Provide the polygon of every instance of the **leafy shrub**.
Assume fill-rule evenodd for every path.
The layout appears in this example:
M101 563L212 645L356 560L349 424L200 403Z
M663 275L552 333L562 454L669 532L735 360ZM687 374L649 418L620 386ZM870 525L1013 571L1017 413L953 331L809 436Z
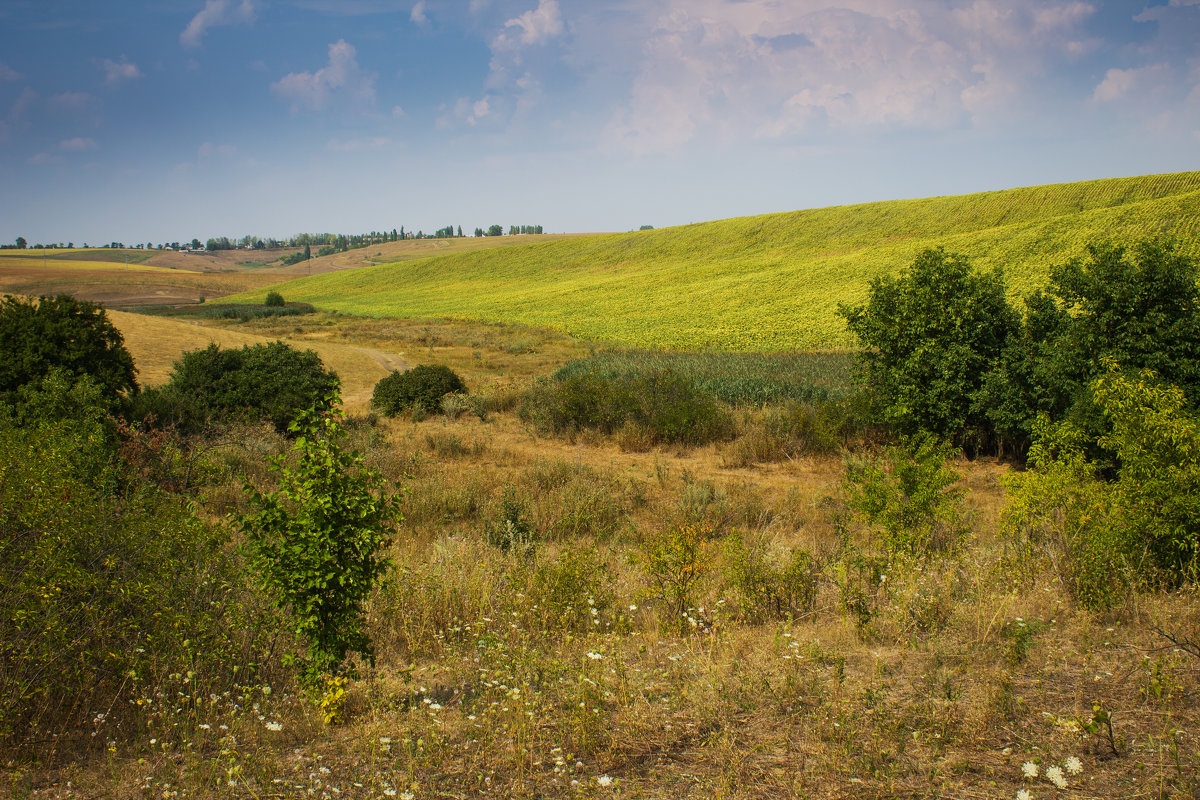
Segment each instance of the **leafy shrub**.
M191 691L199 696L235 680L251 680L264 663L274 624L261 613L241 580L237 555L225 547L225 535L196 518L185 499L167 494L150 482L126 480L104 420L103 392L84 382L69 383L63 377L42 387L48 393L68 387L83 411L71 420L28 416L19 422L0 409L0 631L0 738L54 741L57 748L77 734L83 747L138 734L129 717L141 692L160 692L173 673L188 673Z
M555 433L569 433L586 429L597 430L611 435L629 424L642 426L644 434L652 437L654 441L684 444L701 444L726 438L732 433L732 421L728 413L720 408L711 396L697 390L689 380L671 371L661 370L634 375L606 376L597 371L571 373L540 382L531 388L523 400L520 414L540 427Z
M101 389L108 407L114 409L127 398L137 394L136 369L131 356L124 346L122 335L108 319L103 307L65 295L29 301L10 296L0 299L0 402L10 402L18 388L45 377L52 369L61 369L70 376L90 376Z
M810 553L803 549L794 549L784 564L779 564L772 558L764 539L749 540L741 531L734 531L725 542L726 571L731 584L737 589L741 597L741 615L751 622L761 622L771 619L794 618L812 609L815 602L820 568Z
M611 618L614 602L611 577L607 565L590 550L576 547L561 547L552 556L541 557L530 567L519 585L524 596L518 608L535 615L543 631L556 636L570 632L585 633L598 631L603 621Z
M1138 585L1163 579L1173 583L1195 576L1200 540L1200 420L1188 405L1181 388L1158 384L1149 370L1135 376L1124 374L1110 361L1107 371L1089 387L1112 430L1100 443L1118 456L1115 478L1105 481L1106 464L1088 458L1089 435L1070 422L1053 424L1044 416L1034 426L1034 441L1029 452L1030 471L1008 479L1012 503L1006 513L1006 526L1047 552L1072 597L1088 609L1114 606Z
M1122 601L1131 591L1132 565L1137 559L1136 547L1117 520L1117 512L1110 489L1086 454L1087 435L1070 423L1051 424L1046 416L1034 425L1033 441L1028 454L1029 471L1010 475L1006 481L1010 502L1004 513L1004 527L1021 546L1017 562L1027 570L1031 561L1044 552L1070 597L1085 608L1096 610L1108 608Z
M979 273L972 271L966 257L939 248L922 251L910 269L896 277L884 276L871 281L869 302L859 307L839 306L839 313L862 345L861 360L868 388L876 395L887 423L904 436L927 430L941 437L963 441L973 436L988 435L989 423L985 414L973 405L984 378L1011 337L1019 329L1020 317L1007 301L1005 284L1001 272Z
M318 355L312 351L298 351L277 340L273 343L249 346L234 350L223 350L214 344L205 349L186 352L176 364L161 397L156 400L159 410L186 416L198 409L205 415L243 413L271 421L279 432L286 431L302 411L325 401L338 386L337 375L325 369Z
M696 605L696 591L711 565L710 529L693 525L682 525L649 535L642 544L642 559L646 576L651 585L652 595L662 604L659 622L661 631L683 633L688 630L688 614Z
M1179 387L1160 385L1154 373L1146 370L1135 376L1125 375L1112 364L1107 373L1093 381L1091 388L1101 409L1112 424L1113 431L1101 440L1101 444L1116 454L1120 468L1114 490L1121 504L1130 536L1147 551L1156 566L1180 577L1194 567L1200 554L1200 419Z
M264 305L268 307L283 307L285 303L283 296L277 291L272 290L268 292L264 301Z
M441 409L444 396L458 392L465 392L466 388L460 377L445 365L419 365L405 372L393 371L378 382L373 391L372 406L388 417L395 416L410 408L418 409L426 413L432 413Z
M247 486L246 491L255 512L238 518L238 526L246 533L256 569L279 607L291 613L295 632L308 640L308 650L302 661L302 675L311 690L320 687L327 676L354 673L344 662L351 651L373 660L373 649L365 628L365 604L376 582L390 564L379 552L388 545L387 533L396 516L393 499L383 492L380 475L364 467L359 454L342 450L337 441L344 435L337 415L324 411L337 405L336 395L319 406L301 412L289 429L295 436L296 467L285 466L282 457L272 460L272 469L279 474L280 488L264 495Z
M1165 382L1179 387L1193 406L1200 402L1200 289L1196 286L1200 267L1196 259L1180 253L1173 242L1142 240L1129 247L1105 243L1088 245L1086 260L1075 259L1052 269L1049 288L1026 297L1026 317L1019 336L1012 337L976 399L977 409L987 414L998 432L1019 453L1028 447L1034 422L1040 413L1055 421L1068 420L1087 433L1092 447L1110 428L1088 385L1103 374L1107 358L1130 370L1151 369Z
M486 536L489 543L505 552L512 552L523 555L529 553L536 544L536 530L530 518L528 502L514 486L506 484L502 493L497 514L487 527Z
M945 463L954 447L928 434L918 434L897 447L888 448L882 460L855 458L848 460L845 484L849 507L879 540L890 557L901 554L923 557L953 549L966 531L961 504L962 490L954 487L958 477Z

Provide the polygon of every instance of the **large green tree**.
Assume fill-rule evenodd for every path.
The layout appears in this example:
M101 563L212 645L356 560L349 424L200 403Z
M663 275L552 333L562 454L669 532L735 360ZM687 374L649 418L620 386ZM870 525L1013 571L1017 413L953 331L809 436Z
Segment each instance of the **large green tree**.
M1012 337L977 398L976 411L987 415L1002 438L1021 451L1028 444L1035 420L1040 413L1054 420L1069 419L1095 442L1110 426L1095 401L1090 385L1110 361L1131 372L1150 368L1162 381L1179 387L1193 407L1200 403L1200 292L1197 288L1198 265L1195 259L1180 253L1174 242L1145 239L1129 247L1108 243L1090 244L1085 259L1074 259L1051 270L1049 287L1026 298L1027 312L1020 336Z
M972 270L966 256L948 253L941 247L920 253L910 268L895 276L883 276L871 281L868 303L857 306L839 306L839 312L862 345L861 362L866 383L873 394L888 425L905 436L922 430L965 443L990 439L990 423L986 415L974 408L983 379L1020 325L1020 317L1007 300L1001 271L979 272Z
M124 345L123 337L100 306L65 295L28 300L10 296L0 300L0 401L9 402L20 387L42 380L55 369L71 377L89 376L100 388L111 408L137 393L136 369L132 357Z

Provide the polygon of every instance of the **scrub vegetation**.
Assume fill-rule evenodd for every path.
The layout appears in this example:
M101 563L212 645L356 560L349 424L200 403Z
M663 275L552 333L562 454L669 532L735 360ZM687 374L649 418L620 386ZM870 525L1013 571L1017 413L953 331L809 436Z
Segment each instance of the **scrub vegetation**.
M1049 267L1046 289L1019 306L1008 282L959 246L921 250L843 305L846 341L864 344L860 352L770 354L612 350L518 324L355 317L323 311L293 317L195 318L198 343L149 386L113 388L47 354L37 377L7 391L0 406L0 750L0 790L19 797L381 798L520 797L1000 797L1194 798L1200 791L1200 608L1197 581L1200 421L1188 360L1157 361L1149 341L1166 329L1173 353L1197 353L1196 260L1186 244L1136 240L1080 247ZM413 369L342 374L343 417L328 368L303 342L391 353ZM187 376L200 376L194 393L227 387L190 429L153 410ZM205 350L208 330L294 343ZM286 374L311 393L272 391L263 375ZM971 321L980 295L992 303L991 328ZM912 391L933 373L949 377L937 392ZM1055 386L1053 404L1021 404ZM104 328L103 310L77 317Z

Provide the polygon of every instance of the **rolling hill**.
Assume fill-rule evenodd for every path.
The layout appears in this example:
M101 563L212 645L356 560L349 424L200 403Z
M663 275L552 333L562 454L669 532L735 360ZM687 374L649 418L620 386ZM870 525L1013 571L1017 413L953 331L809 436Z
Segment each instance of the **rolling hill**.
M648 348L764 351L844 348L853 344L836 312L839 302L860 303L872 278L904 268L920 250L938 245L968 255L978 267L1003 267L1015 297L1045 282L1050 266L1084 254L1087 243L1107 238L1127 242L1143 236L1175 236L1186 252L1200 256L1200 171L1032 187L959 196L882 202L738 218L651 231L587 236L434 257L299 278L277 287L290 300L309 302L321 309L378 317L454 318L513 322L556 329L580 337L618 345ZM235 296L246 301L261 301L264 289Z

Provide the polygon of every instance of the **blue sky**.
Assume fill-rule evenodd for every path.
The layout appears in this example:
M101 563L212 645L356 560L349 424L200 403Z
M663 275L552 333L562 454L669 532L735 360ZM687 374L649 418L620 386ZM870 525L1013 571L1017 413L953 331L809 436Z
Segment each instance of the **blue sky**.
M841 0L201 0L0 0L0 241L136 242L323 231L540 224L548 231L624 230L811 207L1200 168L1200 0Z

